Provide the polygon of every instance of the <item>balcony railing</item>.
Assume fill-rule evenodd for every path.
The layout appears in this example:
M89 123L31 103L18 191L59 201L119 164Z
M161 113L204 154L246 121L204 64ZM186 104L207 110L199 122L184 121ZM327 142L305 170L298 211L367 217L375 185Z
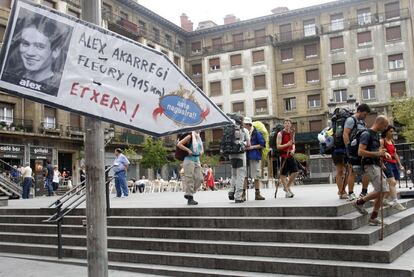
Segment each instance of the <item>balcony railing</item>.
M203 48L200 53L199 51L195 52L192 51L190 54L194 56L202 54L205 55L209 55L223 52L227 52L258 47L266 45L270 45L272 41L271 36L266 36L262 37L258 37L242 40L227 43L211 45L203 47Z
M63 125L56 124L52 124L49 122L41 122L40 131L43 134L47 134L60 136L62 135Z
M286 43L290 43L296 41L301 41L314 39L318 37L319 35L319 30L317 26L315 26L312 28L307 27L305 30L297 30L275 34L273 42L273 45L276 46L281 45Z
M136 134L124 132L115 132L115 136L112 140L112 143L131 144L136 144L138 145L143 143L144 141L144 136L140 134Z
M72 137L79 137L83 138L85 134L84 129L82 127L76 126L70 126L70 125L66 127L67 132L67 136Z
M27 120L19 118L13 117L3 117L1 118L0 119L0 130L6 131L27 132L33 132L33 121L31 120Z

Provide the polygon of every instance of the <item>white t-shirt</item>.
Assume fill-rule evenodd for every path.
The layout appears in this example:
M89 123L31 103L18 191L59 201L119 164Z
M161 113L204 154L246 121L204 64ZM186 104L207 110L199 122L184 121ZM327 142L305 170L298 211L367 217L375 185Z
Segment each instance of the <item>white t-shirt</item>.
M53 181L51 182L58 183L59 183L60 173L58 170L54 170Z

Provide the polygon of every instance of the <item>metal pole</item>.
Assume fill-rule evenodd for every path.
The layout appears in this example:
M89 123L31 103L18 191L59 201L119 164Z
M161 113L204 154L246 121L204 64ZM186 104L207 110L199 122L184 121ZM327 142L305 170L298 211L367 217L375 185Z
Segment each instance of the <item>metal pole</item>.
M88 277L108 277L108 271L107 236L106 207L105 175L104 170L104 132L101 121L94 118L86 117L85 122L86 131L85 144L85 157L87 177L86 186L86 191L87 249ZM101 25L101 0L89 0L87 1L82 1L82 19L97 25Z
M57 225L58 241L58 246L57 253L58 259L61 259L62 257L62 239L61 224L61 220L58 220Z

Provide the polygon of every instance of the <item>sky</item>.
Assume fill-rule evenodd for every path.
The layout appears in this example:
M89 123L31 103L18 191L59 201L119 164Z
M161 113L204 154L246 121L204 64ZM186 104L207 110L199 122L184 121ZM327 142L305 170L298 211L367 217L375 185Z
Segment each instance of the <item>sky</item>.
M224 16L228 14L233 14L241 20L244 20L271 14L271 9L278 7L287 7L291 10L324 3L330 2L333 0L291 0L287 1L277 0L258 0L254 1L230 0L147 0L138 0L139 3L179 26L180 24L180 15L185 12L189 18L194 24L194 28L197 28L199 21L212 20L218 25L222 25Z

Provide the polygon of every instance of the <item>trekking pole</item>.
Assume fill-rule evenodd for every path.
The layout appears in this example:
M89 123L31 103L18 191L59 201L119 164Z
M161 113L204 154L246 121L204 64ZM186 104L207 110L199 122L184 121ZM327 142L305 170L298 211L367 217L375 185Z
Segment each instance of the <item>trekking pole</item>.
M347 180L349 176L349 168L350 164L348 163L346 163L345 173L344 178L342 184L341 190L343 190L339 193L343 194L341 193L345 191L346 183L347 185Z
M249 191L249 187L250 171L250 167L249 163L250 164L248 159L247 158L246 156L247 166L246 165L247 172L246 187L246 201L250 200L249 199L248 197Z
M283 161L279 171L279 175L276 187L274 199L275 198L277 197L278 188L281 181L281 175L284 168L285 164L287 160L287 159L286 157Z
M383 197L383 179L384 181L383 174L382 175L384 164L383 159L380 159L380 171L381 175L380 188L380 201L381 219L381 223L380 238L378 239L383 240L384 236L384 222Z

